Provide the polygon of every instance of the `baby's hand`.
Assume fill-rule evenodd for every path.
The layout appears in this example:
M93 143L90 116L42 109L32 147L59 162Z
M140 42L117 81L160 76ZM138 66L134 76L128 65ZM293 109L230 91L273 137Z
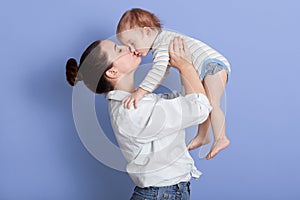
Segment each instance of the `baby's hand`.
M130 109L130 105L133 103L134 104L134 108L137 109L138 105L138 103L144 96L144 95L148 93L147 91L140 88L139 88L135 90L131 95L126 97L122 100L122 105L123 103L124 108Z

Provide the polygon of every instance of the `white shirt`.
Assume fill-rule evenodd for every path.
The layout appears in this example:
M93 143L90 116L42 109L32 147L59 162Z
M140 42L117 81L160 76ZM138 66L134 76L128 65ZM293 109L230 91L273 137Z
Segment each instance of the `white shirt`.
M141 187L158 186L167 186L176 184L182 181L187 181L192 177L198 178L202 174L196 168L193 160L186 147L185 138L185 128L204 122L212 109L206 96L202 94L191 94L183 96L178 93L159 95L151 93L146 95L138 104L138 109L133 108L129 109L124 108L122 104L122 99L131 94L124 91L115 90L107 93L111 123L117 140L122 152L128 162L126 169L128 173L137 186Z

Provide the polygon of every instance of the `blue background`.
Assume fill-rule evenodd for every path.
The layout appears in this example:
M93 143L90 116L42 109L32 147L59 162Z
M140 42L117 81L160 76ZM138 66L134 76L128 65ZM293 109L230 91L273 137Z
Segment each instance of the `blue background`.
M237 0L188 1L178 0L151 1L135 0L127 1L105 0L34 0L20 1L13 0L1 2L0 10L1 88L0 109L0 200L39 200L63 200L129 199L134 185L126 173L114 170L97 161L83 146L76 132L72 114L72 88L65 82L65 62L70 56L79 59L82 52L88 44L97 39L104 39L114 35L117 23L123 12L133 7L140 7L154 12L162 21L165 27L181 32L201 40L218 50L228 58L232 66L232 75L227 88L227 133L232 142L229 148L210 161L197 159L197 151L192 152L198 168L205 174L197 181L192 181L192 200L201 199L256 199L267 200L286 199L293 200L300 199L299 183L300 179L299 141L300 137L299 114L300 110L299 67L300 46L299 37L300 2L295 0L278 1L264 0L241 1Z

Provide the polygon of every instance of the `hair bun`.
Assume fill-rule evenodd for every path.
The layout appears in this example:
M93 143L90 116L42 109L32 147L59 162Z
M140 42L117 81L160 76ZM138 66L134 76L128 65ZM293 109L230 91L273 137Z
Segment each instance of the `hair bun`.
M77 75L80 75L78 74L79 68L77 62L74 58L71 58L67 61L66 66L66 78L68 82L71 86L73 86L77 83L75 82L82 80L82 77Z

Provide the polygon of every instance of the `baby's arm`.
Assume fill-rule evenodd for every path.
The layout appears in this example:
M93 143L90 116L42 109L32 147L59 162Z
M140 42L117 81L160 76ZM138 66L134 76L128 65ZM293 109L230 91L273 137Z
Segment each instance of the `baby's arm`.
M151 93L152 92L160 85L164 78L166 74L168 66L169 60L168 45L165 47L160 47L153 51L153 65L151 69L145 78L139 86L141 88Z
M139 88L136 89L131 95L126 97L122 100L122 105L123 103L124 107L130 109L130 105L133 103L135 109L137 109L138 105L138 103L144 96L145 95L149 93L149 92L139 87Z
M130 105L133 103L134 104L134 108L137 109L138 105L138 103L144 96L145 95L154 91L159 85L163 80L167 70L169 59L168 49L164 49L160 48L159 50L154 51L153 56L154 57L153 62L153 66L143 81L139 86L130 96L126 97L122 100L124 107L130 109Z

